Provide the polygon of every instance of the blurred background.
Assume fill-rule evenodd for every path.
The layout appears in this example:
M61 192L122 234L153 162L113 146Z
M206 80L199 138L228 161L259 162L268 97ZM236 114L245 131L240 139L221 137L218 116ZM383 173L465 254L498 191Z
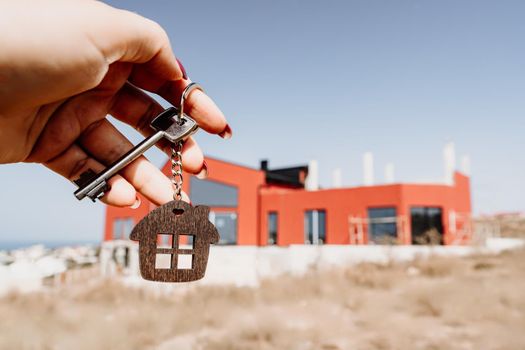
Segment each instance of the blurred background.
M138 209L116 209L73 198L74 185L35 164L1 165L0 276L0 348L11 349L130 349L525 349L525 299L524 295L525 179L523 124L525 83L524 4L519 1L402 1L284 1L250 2L106 1L110 5L139 13L158 22L167 31L176 54L193 80L201 83L228 118L234 137L227 141L200 131L196 137L208 160L210 176L204 181L187 176L185 187L194 203L211 206L210 219L221 233L221 242L212 248L206 277L197 283L177 285L146 282L139 277L138 244L127 239L132 227L154 207L144 199ZM146 156L168 173L166 154L151 149ZM108 117L136 144L143 138L130 128Z

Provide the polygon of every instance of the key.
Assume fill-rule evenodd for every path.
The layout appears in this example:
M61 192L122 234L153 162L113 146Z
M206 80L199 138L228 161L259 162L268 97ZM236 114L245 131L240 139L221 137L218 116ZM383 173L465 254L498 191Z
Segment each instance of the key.
M193 119L184 114L181 119L180 124L177 120L177 116L180 110L175 107L170 107L157 116L150 125L156 132L138 144L98 174L90 169L81 174L79 179L73 181L79 188L73 193L78 200L88 197L94 202L102 197L110 188L107 181L126 166L144 153L159 141L165 138L174 144L190 136L198 130L198 125Z

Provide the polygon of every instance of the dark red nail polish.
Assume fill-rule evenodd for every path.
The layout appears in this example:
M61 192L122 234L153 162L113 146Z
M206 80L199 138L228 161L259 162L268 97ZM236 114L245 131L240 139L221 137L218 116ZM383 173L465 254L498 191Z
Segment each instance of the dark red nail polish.
M183 79L186 80L188 79L186 71L183 65L179 59L177 57L176 59L177 61L181 70L183 75Z
M197 178L203 180L201 179L206 179L208 176L208 169L206 161L204 159L203 165L201 169L197 175L196 173L196 176Z
M229 125L230 124L227 124L223 131L220 134L219 132L219 136L226 140L231 138L232 136L232 131Z

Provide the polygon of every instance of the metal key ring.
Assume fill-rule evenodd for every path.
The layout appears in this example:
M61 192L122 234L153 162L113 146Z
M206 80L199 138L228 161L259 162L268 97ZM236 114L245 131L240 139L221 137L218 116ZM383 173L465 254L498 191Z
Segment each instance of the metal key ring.
M186 100L191 92L196 89L200 90L204 92L204 90L201 86L200 84L193 82L186 86L181 95L181 98L179 106L178 122L180 123L184 114L184 105Z

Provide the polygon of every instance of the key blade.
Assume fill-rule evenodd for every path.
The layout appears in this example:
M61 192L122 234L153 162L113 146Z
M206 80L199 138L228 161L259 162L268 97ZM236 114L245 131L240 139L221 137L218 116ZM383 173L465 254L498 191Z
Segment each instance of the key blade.
M107 182L122 169L139 157L151 147L163 138L173 143L177 143L187 138L198 130L198 125L190 116L183 115L180 122L178 120L179 109L172 107L163 112L150 123L151 126L156 132L132 148L98 174L91 169L81 174L79 179L73 181L79 188L74 194L77 199L81 200L87 196L94 201L101 198L110 188Z

